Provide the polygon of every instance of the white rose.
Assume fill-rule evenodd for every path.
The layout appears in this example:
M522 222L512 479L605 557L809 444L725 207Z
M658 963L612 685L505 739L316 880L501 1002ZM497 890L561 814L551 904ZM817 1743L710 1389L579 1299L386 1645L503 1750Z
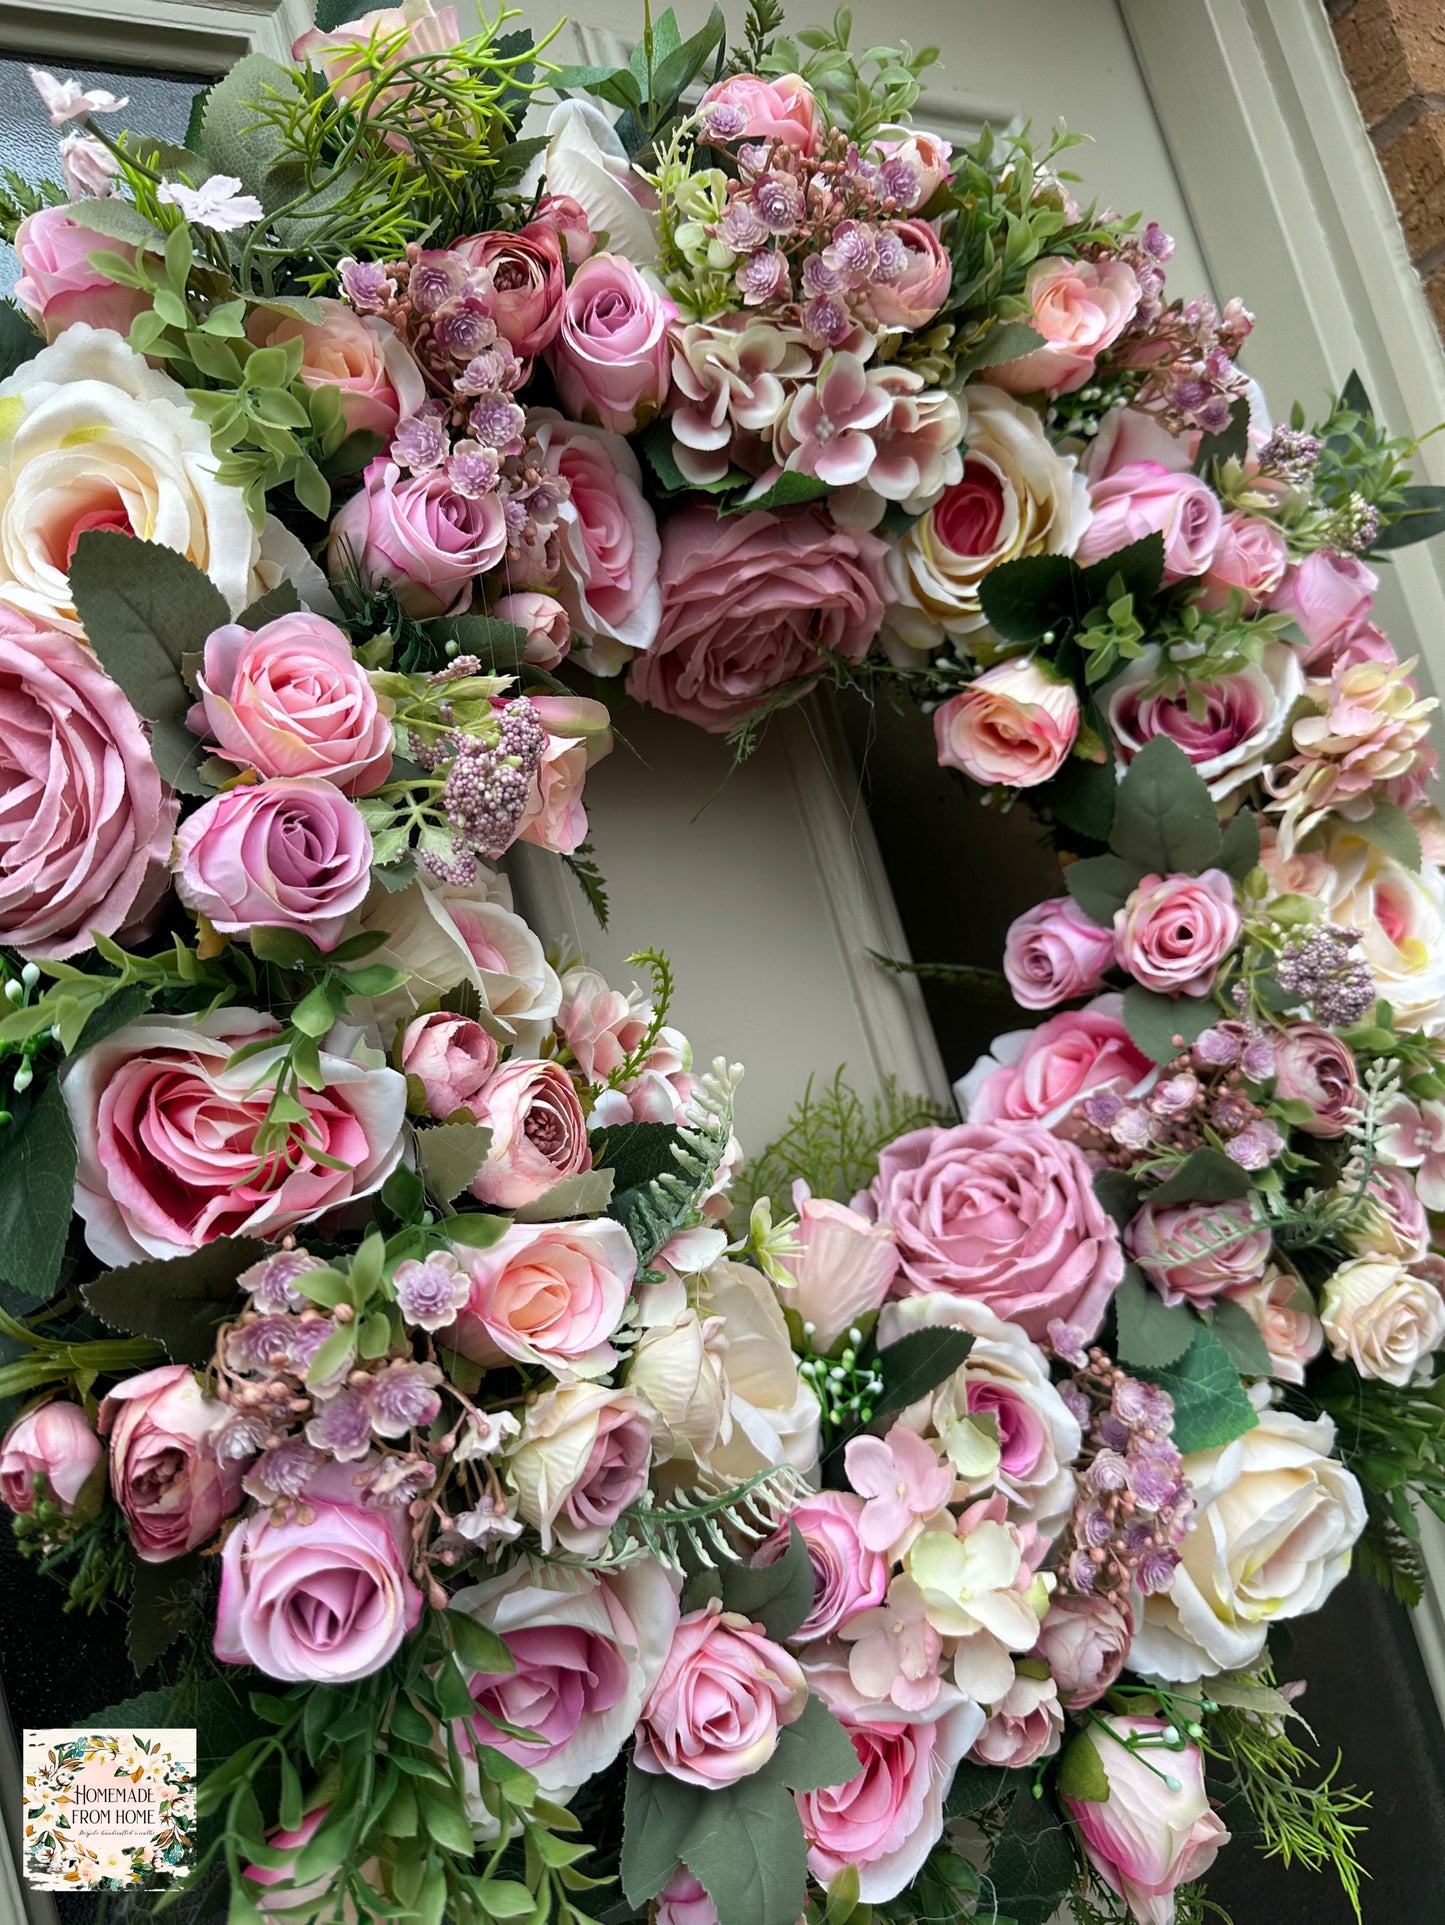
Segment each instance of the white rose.
M1325 824L1321 854L1308 859L1316 887L1306 891L1320 899L1326 921L1358 930L1380 996L1390 1003L1400 1028L1421 1027L1433 1034L1445 1028L1445 873L1427 861L1417 874L1350 832L1346 824L1332 821Z
M1363 1256L1344 1263L1326 1282L1321 1298L1321 1318L1333 1357L1352 1363L1362 1377L1403 1387L1417 1378L1426 1360L1445 1343L1445 1299L1435 1278L1421 1273L1427 1266L1439 1266L1439 1259L1426 1259L1413 1268L1386 1257Z
M726 1368L728 1341L720 1318L702 1318L692 1309L681 1309L673 1320L656 1323L644 1329L627 1370L627 1388L645 1399L672 1433L674 1458L691 1456L706 1462L716 1447L730 1438L732 1425Z
M1320 1607L1349 1570L1352 1549L1367 1520L1357 1479L1329 1454L1335 1441L1335 1424L1325 1415L1311 1423L1267 1405L1266 1385L1251 1393L1260 1417L1256 1427L1216 1450L1184 1456L1182 1469L1199 1505L1170 1592L1145 1599L1128 1660L1131 1669L1177 1682L1247 1668L1259 1660L1271 1624L1309 1614Z
M724 1259L711 1267L699 1281L698 1308L703 1317L719 1320L725 1332L729 1426L706 1456L712 1469L738 1481L785 1462L806 1473L817 1464L820 1414L816 1395L798 1374L785 1320L768 1280L755 1268Z
M76 533L90 527L115 528L177 550L210 577L235 614L306 560L303 547L274 521L259 535L248 517L241 489L219 481L208 429L194 416L183 390L164 373L154 370L114 332L77 323L0 384L0 600L66 633L82 636L66 576Z
M569 196L582 206L594 235L606 235L606 247L640 267L657 264L658 244L653 220L640 201L644 189L612 124L596 105L569 99L554 108L546 124L547 148L525 178L521 193L529 196L544 180L547 194Z
M1271 747L1282 736L1292 709L1304 690L1297 650L1282 642L1268 642L1258 664L1251 664L1198 690L1206 709L1198 721L1185 714L1182 691L1178 696L1157 690L1161 652L1155 645L1145 649L1105 691L1104 708L1110 732L1121 751L1116 768L1121 781L1133 756L1156 734L1165 734L1185 751L1217 803L1259 776ZM1161 706L1168 710L1161 727L1156 712Z
M518 1515L539 1529L543 1551L550 1551L554 1537L570 1552L593 1556L603 1549L614 1519L645 1487L653 1413L636 1393L591 1383L561 1383L527 1407L521 1433L506 1468L518 1496ZM569 1502L586 1482L593 1486L582 1517ZM603 1522L595 1515L599 1506L609 1514Z

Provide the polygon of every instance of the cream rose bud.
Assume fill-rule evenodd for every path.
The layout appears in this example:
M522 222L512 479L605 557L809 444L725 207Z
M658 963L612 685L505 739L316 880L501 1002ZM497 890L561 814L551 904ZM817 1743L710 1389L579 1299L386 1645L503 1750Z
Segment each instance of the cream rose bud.
M1325 1284L1321 1299L1321 1322L1334 1358L1352 1363L1362 1377L1402 1387L1429 1373L1428 1360L1445 1342L1445 1303L1435 1271L1445 1272L1439 1259L1424 1258L1409 1266L1390 1258L1358 1257L1339 1267Z
M1309 1289L1299 1278L1271 1263L1259 1281L1226 1290L1222 1295L1242 1305L1259 1328L1270 1357L1272 1378L1296 1386L1304 1383L1306 1366L1321 1353L1326 1338Z
M1073 686L1028 657L1001 662L935 710L933 720L939 765L959 769L981 784L1030 788L1051 780L1067 758L1079 733L1080 704Z
M595 1555L603 1549L614 1521L646 1489L651 1458L653 1413L635 1392L591 1384L560 1384L527 1408L521 1434L508 1461L508 1475L518 1494L518 1515L539 1530L544 1552L550 1551L554 1540L576 1555Z
M700 1316L719 1325L726 1336L728 1425L707 1456L713 1470L735 1482L778 1464L787 1463L808 1474L817 1462L820 1415L816 1392L799 1376L785 1321L772 1286L756 1268L725 1259L713 1263L698 1282L696 1302Z
M553 1060L520 1060L506 1062L475 1095L471 1104L478 1121L492 1130L487 1156L471 1190L480 1201L511 1209L536 1201L563 1179L590 1168L591 1160L584 1114L568 1073Z
M782 1261L794 1287L781 1289L780 1299L811 1331L810 1346L821 1355L830 1351L861 1318L880 1308L900 1264L892 1226L868 1219L855 1210L831 1200L813 1198L801 1182L794 1186L794 1201L800 1213L795 1236L799 1251Z
M732 1436L732 1424L726 1368L727 1340L720 1317L700 1318L693 1309L682 1309L673 1320L646 1328L633 1351L627 1371L627 1387L655 1409L672 1437L672 1456L708 1461L714 1449Z

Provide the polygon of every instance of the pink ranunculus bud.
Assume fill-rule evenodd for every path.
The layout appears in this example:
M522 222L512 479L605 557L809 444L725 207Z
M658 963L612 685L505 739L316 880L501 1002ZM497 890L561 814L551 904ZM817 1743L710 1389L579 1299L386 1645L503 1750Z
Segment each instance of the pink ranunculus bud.
M1320 548L1290 568L1269 602L1270 611L1287 615L1301 628L1309 645L1308 665L1313 667L1345 631L1368 620L1378 582L1377 574L1356 556Z
M509 1358L561 1374L597 1375L617 1362L617 1354L609 1341L623 1314L636 1270L636 1254L622 1226L605 1217L575 1223L515 1224L485 1251L457 1245L454 1254L473 1280L470 1298L456 1325L456 1347L464 1354L486 1364Z
M770 80L743 72L713 84L705 92L697 110L701 140L732 146L739 142L782 142L807 158L818 153L824 126L823 116L810 88L800 75L793 73Z
M1095 563L1155 532L1163 534L1165 555L1164 578L1166 584L1204 574L1210 568L1220 537L1222 513L1218 498L1202 479L1189 473L1172 472L1156 461L1135 461L1090 484L1093 517L1074 552L1079 564Z
M1231 1835L1208 1803L1202 1754L1191 1742L1178 1748L1131 1750L1128 1739L1157 1739L1166 1727L1164 1719L1107 1717L1085 1726L1073 1743L1092 1747L1108 1786L1108 1798L1097 1802L1064 1797L1064 1802L1081 1835L1090 1864L1143 1925L1168 1925L1174 1914L1173 1894L1178 1887L1202 1876Z
M1097 1702L1123 1671L1133 1633L1133 1613L1127 1600L1065 1593L1052 1596L1032 1654L1048 1664L1062 1704L1069 1710L1080 1711Z
M1252 1284L1263 1275L1272 1248L1269 1226L1256 1217L1249 1201L1237 1199L1223 1202L1143 1206L1128 1225L1125 1236L1127 1250L1169 1305L1185 1301L1207 1305L1222 1293Z
M634 1762L639 1769L715 1790L752 1775L772 1758L781 1730L803 1714L809 1689L795 1658L743 1617L722 1613L715 1602L680 1619L666 1660L638 1723ZM715 1716L713 1707L727 1706L726 1716Z
M471 1191L480 1201L510 1209L534 1201L563 1178L591 1167L585 1117L568 1074L553 1060L513 1059L500 1067L471 1103L479 1121L492 1129L491 1149Z
M577 200L566 194L547 194L537 202L533 219L553 229L560 240L568 266L577 267L590 257L595 248L596 242L586 211Z
M77 321L126 335L137 315L150 304L145 291L117 284L87 259L91 252L108 251L133 261L134 247L110 239L84 226L85 206L46 206L25 217L17 230L14 244L22 272L14 287L14 300L50 342Z
M1098 990L1115 958L1112 933L1094 922L1068 897L1049 898L1013 921L1006 935L1003 968L1015 999L1026 1009L1046 1009Z
M520 360L530 362L552 342L562 321L565 286L562 245L554 225L534 220L515 232L493 231L459 240L451 248L472 267L488 270L492 290L480 297L492 321Z
M1340 1037L1314 1023L1302 1022L1291 1024L1275 1046L1276 1098L1304 1103L1311 1111L1310 1119L1297 1125L1308 1134L1320 1138L1335 1138L1344 1133L1358 1099L1358 1077L1353 1053Z
M1230 877L1223 870L1207 869L1199 877L1144 875L1114 919L1115 957L1120 967L1146 988L1165 995L1203 997L1210 993L1218 966L1237 943L1243 926Z
M523 658L528 664L545 669L554 669L566 656L571 645L572 625L568 611L551 595L536 591L522 591L502 596L489 611L496 619L522 628L527 635Z
M100 1404L99 1430L110 1439L110 1487L126 1518L137 1557L153 1564L173 1559L207 1542L240 1502L243 1464L217 1459L214 1434L230 1415L229 1407L204 1395L194 1372L182 1364L155 1368L114 1387Z
M248 338L255 347L280 346L297 339L303 348L299 376L309 388L334 387L340 394L343 420L348 432L376 433L389 440L400 421L418 412L427 397L424 377L404 342L388 322L377 316L360 316L339 299L322 298L315 304L323 311L320 322L306 322L261 305L253 308L248 324Z
M56 1398L22 1415L10 1428L0 1445L0 1499L16 1514L29 1514L35 1503L35 1478L44 1477L47 1495L69 1513L104 1451L79 1404Z
M1279 587L1284 578L1289 559L1287 543L1276 522L1233 509L1223 516L1219 537L1210 564L1202 578L1198 602L1210 609L1225 608L1233 590L1243 591L1247 613L1258 609Z
M423 1083L429 1115L442 1122L456 1110L472 1106L496 1069L498 1044L479 1023L441 1009L417 1017L407 1027L401 1039L400 1066L404 1074L417 1077Z
M1094 262L1050 257L1037 261L1029 271L1025 291L1031 307L1030 322L1043 337L1045 345L1020 358L989 368L987 379L1015 393L1070 393L1085 384L1100 354L1115 341L1134 316L1140 301L1140 285L1132 267L1120 260Z
M875 320L881 327L917 330L933 318L947 299L952 280L953 262L929 224L916 218L892 223L889 230L905 251L906 261L902 274L890 281L871 284L867 291L867 301Z
M495 492L467 498L457 493L443 470L405 476L396 464L378 456L366 468L361 488L344 504L332 522L326 562L333 579L344 581L354 574L362 584L388 584L405 610L420 621L465 612L471 601L476 580L501 561L508 543L502 498Z
M1052 779L1067 759L1079 732L1080 704L1073 686L1028 657L1001 661L935 710L933 718L938 760L941 766L959 769L981 784L1030 789Z
M804 1186L801 1195L794 1189L800 1215L795 1237L800 1249L783 1261L794 1287L781 1289L780 1300L812 1328L811 1345L820 1354L826 1354L859 1319L880 1308L898 1271L899 1257L892 1229L834 1201L810 1196Z
M992 1708L987 1722L970 1755L977 1763L1011 1769L1023 1769L1058 1751L1065 1718L1054 1678L1038 1679L1019 1672L1004 1697Z
M674 303L647 277L620 255L593 254L576 272L562 300L559 326L547 352L563 408L571 415L620 434L632 434L655 417L668 393L671 367L670 325L679 317Z

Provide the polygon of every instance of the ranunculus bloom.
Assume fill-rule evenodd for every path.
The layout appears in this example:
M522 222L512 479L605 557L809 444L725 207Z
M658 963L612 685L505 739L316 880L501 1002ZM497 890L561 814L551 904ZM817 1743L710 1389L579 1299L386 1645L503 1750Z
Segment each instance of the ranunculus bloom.
M1100 354L1115 341L1132 318L1140 302L1140 285L1132 268L1119 259L1097 262L1049 257L1033 263L1024 289L1032 310L1031 323L1044 338L1045 345L1024 356L988 369L986 378L1016 393L1069 393L1084 385Z
M1030 657L1000 662L935 710L933 720L939 765L960 769L980 784L1030 788L1050 780L1065 762L1078 735L1080 716L1079 700L1071 684L1045 670Z
M616 1353L608 1340L617 1327L630 1292L637 1263L636 1253L623 1227L606 1217L583 1221L532 1225L516 1223L485 1251L457 1245L454 1253L474 1281L469 1302L457 1322L455 1342L462 1353L488 1365L506 1358L581 1377L601 1375L616 1362Z
M1233 882L1224 871L1210 868L1197 877L1145 875L1114 918L1115 955L1120 966L1145 988L1168 995L1206 996L1213 985L1216 969L1238 940L1243 922L1235 905Z
M75 1204L91 1251L108 1265L180 1256L222 1236L280 1237L289 1229L379 1187L399 1160L405 1111L405 1079L388 1069L364 1067L322 1049L319 1059L325 1088L297 1092L308 1113L308 1137L293 1137L288 1156L259 1163L252 1146L272 1094L266 1073L275 1061L262 1053L232 1066L235 1049L279 1031L272 1016L233 1006L203 1017L150 1015L125 1026L62 1065L59 1078L79 1150ZM338 1160L339 1169L312 1160L311 1146Z
M754 1773L774 1755L780 1730L803 1714L809 1691L795 1659L745 1618L721 1611L715 1603L679 1619L666 1660L643 1708L637 1729L634 1763L640 1769L710 1789L722 1788Z
M1058 1751L1064 1720L1055 1679L1038 1679L1019 1672L1004 1697L992 1708L988 1720L970 1755L978 1763L1011 1769L1023 1769Z
M343 631L321 616L301 611L274 619L254 631L237 624L225 625L207 637L198 683L202 697L187 719L197 734L211 733L220 756L269 777L321 777L348 795L369 794L387 779L393 758L389 705L383 710Z
M1185 1301L1208 1304L1220 1293L1253 1283L1262 1275L1271 1250L1269 1225L1256 1217L1247 1198L1220 1202L1190 1202L1168 1205L1145 1204L1128 1225L1125 1240L1129 1253L1158 1289L1167 1304Z
M1331 549L1318 549L1290 568L1268 603L1272 611L1288 615L1301 628L1309 645L1305 664L1313 668L1349 630L1368 620L1379 577L1360 558Z
M1270 1264L1256 1282L1230 1287L1223 1295L1242 1305L1258 1327L1270 1357L1270 1374L1276 1381L1296 1385L1304 1384L1306 1367L1323 1349L1325 1337L1310 1290L1296 1275Z
M229 1406L205 1396L192 1369L168 1364L116 1384L99 1406L98 1429L110 1439L110 1483L113 1496L127 1520L136 1557L151 1563L166 1562L206 1543L241 1500L242 1463L218 1460L214 1446L215 1431L230 1417Z
M702 139L727 143L781 141L805 158L816 154L825 124L811 90L800 75L792 73L771 80L740 72L708 87L697 109Z
M1104 479L1090 484L1093 516L1074 553L1082 565L1098 561L1154 532L1163 534L1165 554L1164 580L1169 583L1205 573L1212 563L1223 517L1218 498L1202 479L1191 474L1171 472L1155 461L1140 461L1126 465Z
M149 305L144 290L116 284L87 258L91 252L109 251L133 261L134 248L105 237L86 226L84 207L46 206L27 216L16 231L14 245L22 272L12 291L15 302L50 342L78 320L125 336L137 315Z
M867 302L876 323L882 328L916 330L925 327L947 300L953 276L953 261L928 222L917 218L891 222L888 231L902 247L907 258L902 272L895 280L874 282L867 288Z
M1103 705L1121 776L1144 744L1161 735L1178 745L1195 768L1218 803L1259 777L1305 688L1297 649L1280 642L1265 642L1260 660L1216 681L1191 681L1188 692L1161 679L1160 650L1151 645L1130 663L1104 694Z
M1309 1119L1295 1125L1318 1138L1334 1138L1343 1134L1359 1097L1355 1057L1346 1043L1332 1032L1310 1022L1296 1022L1275 1040L1276 1095L1279 1099L1304 1103L1311 1112Z
M1002 1125L976 1124L913 1131L883 1150L868 1196L879 1219L893 1225L902 1261L895 1289L901 1296L935 1290L981 1300L999 1316L1019 1325L1038 1342L1050 1321L1058 1318L1092 1336L1124 1269L1117 1231L1094 1195L1091 1170L1079 1151L1035 1123Z
M566 420L549 409L529 413L528 430L537 437L548 469L564 478L570 490L557 521L558 574L552 586L585 648L576 651L597 673L616 673L631 651L649 649L656 635L662 606L658 575L661 547L654 512L642 493L639 460L622 436Z
M481 297L491 318L518 358L530 362L551 343L560 324L565 282L561 242L554 226L534 220L515 232L493 231L457 241L451 249L473 266L489 269L493 287Z
M1107 1091L1126 1098L1142 1093L1157 1076L1157 1066L1135 1046L1122 1019L1122 999L1112 995L1099 998L1086 1007L1050 1018L1033 1030L1013 1031L995 1039L988 1054L954 1087L961 1111L969 1122L1035 1121L1068 1136L1071 1115L1084 1098Z
M809 686L822 667L823 652L856 662L865 654L882 618L886 595L883 567L887 544L874 535L837 526L817 507L781 516L763 510L723 518L711 508L691 505L672 516L662 529L662 617L656 641L632 666L628 688L639 700L719 733L783 686Z
M354 572L363 584L389 584L403 608L418 621L462 613L470 606L476 580L502 560L508 541L501 498L496 492L469 499L456 493L444 470L405 476L395 463L379 457L367 465L361 488L345 503L332 522L327 564L333 578L344 581Z
M800 1213L795 1236L799 1249L783 1261L794 1287L782 1291L782 1301L811 1329L811 1346L820 1354L827 1354L853 1324L882 1305L898 1268L898 1254L891 1226L871 1221L854 1210L828 1199L816 1199L795 1187L794 1199Z
M427 396L422 373L395 329L380 316L359 316L341 300L323 297L316 302L324 318L312 324L258 305L252 309L246 331L254 346L280 346L296 338L303 344L300 377L309 388L334 387L340 394L343 420L348 433L373 433L390 440L399 421L419 412Z
M1254 612L1282 583L1289 560L1288 549L1283 535L1275 522L1233 509L1224 515L1211 563L1203 577L1198 601L1207 608L1226 607L1232 590L1240 590L1246 598L1246 612Z
M480 1201L511 1209L534 1201L561 1180L591 1166L585 1119L569 1075L553 1060L513 1059L500 1067L471 1103L478 1120L492 1130L492 1139L483 1167L471 1189Z
M573 1555L595 1555L603 1549L614 1521L648 1486L652 1427L649 1409L630 1391L593 1384L562 1383L544 1393L525 1410L522 1430L508 1460L508 1475L518 1494L518 1515L538 1529L544 1551L550 1551L554 1539Z
M113 937L163 881L177 805L158 775L141 722L120 688L105 674L91 652L68 635L35 627L28 619L0 606L0 940L27 957L63 958L90 947L92 930Z
M565 658L571 645L571 618L561 603L551 596L537 591L524 591L501 597L489 611L497 620L513 624L526 632L524 660L535 667L552 669Z
M244 936L257 926L292 929L306 935L323 951L336 947L348 914L361 906L370 888L371 836L357 807L326 780L281 778L256 785L240 785L215 797L185 819L176 837L176 888L182 900L220 931Z
M718 1915L714 1904L701 1883L685 1866L679 1865L657 1898L654 1925L718 1925Z
M15 1514L27 1514L35 1507L35 1478L44 1477L47 1495L68 1513L104 1452L80 1405L64 1399L54 1399L25 1413L11 1425L0 1445L0 1498Z
M495 1040L478 1023L443 1009L414 1018L403 1034L400 1047L400 1069L408 1076L414 1076L422 1083L429 1115L441 1122L459 1109L471 1107L497 1067L498 1049Z
M1051 1599L1032 1655L1048 1663L1063 1706L1077 1712L1097 1702L1121 1675L1133 1635L1133 1615L1128 1601L1101 1596L1091 1597L1070 1593L1056 1593Z
M1115 957L1112 933L1092 921L1069 897L1049 898L1014 920L1006 934L1003 967L1015 1000L1027 1009L1045 1009L1099 990Z
M1441 1296L1439 1259L1418 1261L1413 1266L1388 1258L1361 1256L1340 1265L1325 1283L1320 1302L1321 1322L1333 1356L1352 1365L1362 1377L1403 1387L1418 1378L1431 1355L1445 1344L1445 1299Z
M679 316L673 301L620 254L595 254L580 266L561 300L560 322L547 355L563 407L572 415L622 435L634 433L654 417L668 394L671 362L669 327Z
M1133 1734L1152 1736L1166 1729L1163 1718L1109 1718L1105 1729L1087 1725L1074 1743L1092 1746L1109 1787L1108 1799L1096 1803L1065 1797L1064 1803L1077 1826L1091 1865L1109 1889L1119 1894L1138 1925L1174 1925L1176 1888L1203 1875L1231 1835L1208 1803L1202 1755L1196 1745L1134 1754L1122 1740Z
M1327 1415L1310 1422L1268 1405L1266 1385L1251 1393L1260 1417L1256 1426L1224 1446L1184 1457L1182 1469L1198 1506L1170 1590L1144 1599L1130 1656L1130 1669L1176 1682L1255 1666L1272 1624L1318 1611L1349 1569L1353 1547L1367 1519L1358 1481L1332 1454L1336 1427Z
M812 1566L815 1598L809 1613L789 1642L801 1644L832 1635L856 1612L882 1603L888 1591L889 1563L879 1552L865 1548L859 1536L859 1521L864 1507L863 1499L852 1492L827 1490L804 1496L790 1514L785 1526L757 1552L753 1562L765 1565L775 1562L787 1550L791 1526L800 1531Z
M311 1514L304 1522L281 1513L256 1512L228 1536L222 1555L222 1577L213 1649L223 1663L250 1664L276 1680L341 1685L369 1676L389 1661L419 1619L423 1598L406 1571L411 1524L404 1509L363 1507L356 1492L353 1464L328 1463L308 1481L302 1500Z

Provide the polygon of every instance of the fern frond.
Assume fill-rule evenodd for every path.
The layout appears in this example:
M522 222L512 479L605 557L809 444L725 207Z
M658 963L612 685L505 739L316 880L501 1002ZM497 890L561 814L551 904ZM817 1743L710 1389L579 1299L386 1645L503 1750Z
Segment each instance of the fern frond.
M745 1548L774 1535L808 1488L803 1477L790 1465L773 1466L736 1485L715 1484L708 1478L660 1503L649 1490L619 1517L602 1552L590 1557L558 1552L538 1556L536 1562L571 1569L615 1570L640 1561L654 1561L673 1571L686 1572L701 1566L715 1570L719 1560L739 1562Z
M613 1090L622 1088L643 1070L665 1027L675 991L675 981L669 959L663 951L651 949L630 954L627 960L630 965L646 968L652 980L651 1014L644 1034L637 1045L609 1075L606 1087Z
M680 1125L670 1151L677 1169L659 1174L626 1199L620 1218L637 1252L640 1267L644 1269L672 1237L702 1221L701 1201L714 1184L732 1138L735 1091L743 1069L718 1057L710 1070L698 1079L684 1123Z
M600 927L604 930L608 927L609 901L604 878L596 860L594 848L590 840L584 840L570 853L562 857L563 863L570 871Z

